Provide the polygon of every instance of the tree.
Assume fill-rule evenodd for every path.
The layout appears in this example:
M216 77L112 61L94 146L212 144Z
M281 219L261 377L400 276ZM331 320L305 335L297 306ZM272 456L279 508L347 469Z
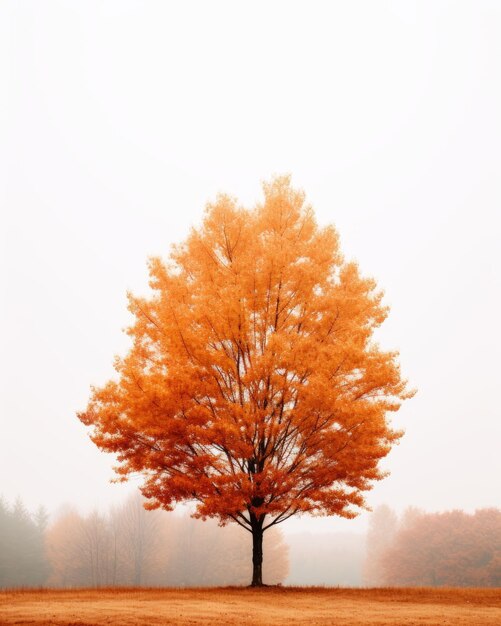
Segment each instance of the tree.
M163 520L160 511L146 511L143 506L143 500L138 492L130 497L122 506L114 509L109 516L110 531L113 538L113 551L115 555L116 579L120 584L138 586L147 584L155 585L159 579L167 557L164 538L161 533Z
M54 523L48 529L46 535L47 552L52 571L49 581L51 585L60 586L88 586L97 587L106 586L112 583L114 567L111 537L106 518L95 511L84 518L72 510L68 510L58 517Z
M113 507L108 514L99 515L95 512L83 517L71 509L63 510L48 528L46 534L47 552L51 567L49 585L59 587L130 586L205 586L242 584L249 576L249 544L241 541L238 526L219 528L214 520L204 521L191 519L187 513L183 515L161 511L145 511L138 493L119 507ZM270 580L280 584L285 578L288 570L288 549L278 528L266 534L267 559L265 573ZM2 563L0 558L0 584Z
M383 556L382 561L385 572L384 583L391 585L416 586L452 586L497 587L501 585L501 511L497 509L482 509L471 515L459 510L436 513L413 513L404 519L393 541Z
M364 583L368 586L378 586L384 584L384 569L383 560L387 551L392 544L398 527L398 518L395 512L387 505L381 505L376 508L371 516L366 541L366 559L364 567Z
M167 262L153 257L149 265L153 295L149 298L129 297L129 308L136 322L127 330L134 343L126 357L115 360L118 379L93 390L87 409L78 415L83 423L93 427L91 438L101 449L118 455L117 472L121 479L140 472L146 477L141 490L151 506L170 510L178 501L197 501L197 517L217 517L223 525L232 520L253 534L253 585L262 585L262 544L264 531L296 514L307 513L353 517L364 504L363 492L384 476L377 465L402 434L392 429L385 416L412 395L401 377L396 352L383 352L372 339L373 332L388 314L374 280L361 277L356 264L343 261L334 227L319 228L302 192L292 189L288 177L277 178L264 186L264 202L251 211L240 207L229 196L219 196L215 204L208 204L202 228L192 230L186 241L174 248Z
M41 508L36 516L31 515L19 498L11 507L0 497L0 588L5 587L31 586L42 585L46 580L48 568L44 547L43 524L46 519L46 514Z

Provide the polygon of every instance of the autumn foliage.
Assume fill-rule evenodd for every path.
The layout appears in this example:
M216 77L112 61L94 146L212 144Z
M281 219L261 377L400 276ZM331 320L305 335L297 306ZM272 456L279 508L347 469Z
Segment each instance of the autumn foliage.
M374 586L422 586L501 587L501 509L481 509L472 514L459 510L436 513L425 513L417 509L407 511L397 525L395 514L387 507L381 507L374 512L374 518L368 536L368 556L366 570L371 576L365 583ZM380 542L381 538L386 532L386 541Z
M152 259L149 266L153 293L149 298L128 297L135 321L128 331L134 345L126 356L116 360L117 379L93 390L89 405L78 417L93 429L91 438L99 448L118 455L117 472L122 479L139 472L145 477L141 491L153 507L172 508L177 502L196 501L198 517L217 517L223 524L232 520L252 532L254 540L254 584L261 584L261 544L263 531L299 512L353 517L364 504L363 492L384 476L377 465L402 434L391 429L386 416L411 395L400 373L395 352L383 352L372 339L373 332L388 314L374 280L361 277L356 264L343 261L335 228L318 226L302 192L292 189L286 176L264 185L264 202L253 209L241 208L232 197L222 196L207 207L202 227L192 230L185 242L173 248L168 260Z

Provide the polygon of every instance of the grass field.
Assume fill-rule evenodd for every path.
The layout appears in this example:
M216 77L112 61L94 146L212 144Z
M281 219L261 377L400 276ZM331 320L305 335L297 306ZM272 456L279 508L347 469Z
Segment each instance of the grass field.
M431 625L450 625L499 626L501 622L501 589L368 589L278 588L271 587L256 590L247 588L191 589L138 589L6 591L0 593L0 624L29 624L66 626L75 625L147 625L174 624L182 626L203 625L232 625L253 626L271 624L285 626L311 624L344 626Z

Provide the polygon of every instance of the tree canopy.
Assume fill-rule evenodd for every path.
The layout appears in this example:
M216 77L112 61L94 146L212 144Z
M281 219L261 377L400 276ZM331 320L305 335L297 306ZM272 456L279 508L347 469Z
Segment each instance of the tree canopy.
M353 517L364 504L364 492L385 475L377 465L402 434L392 429L386 416L412 395L401 376L396 352L381 350L373 340L373 332L385 319L388 311L373 279L361 277L356 263L343 261L334 227L319 227L303 193L292 188L288 177L279 177L264 185L264 201L251 210L239 206L236 200L223 194L207 207L201 228L193 228L186 240L173 248L167 260L152 258L149 264L152 295L143 299L129 294L129 308L135 319L128 331L133 343L128 355L115 361L118 378L93 391L87 409L78 415L83 422L93 427L91 438L101 449L118 455L117 472L122 479L140 471L145 479L141 490L152 506L170 510L177 502L192 500L198 502L196 516L218 518L223 524L232 520L252 532L256 539L255 558L259 561L259 546L263 531L299 512ZM256 584L260 584L260 574L255 572Z

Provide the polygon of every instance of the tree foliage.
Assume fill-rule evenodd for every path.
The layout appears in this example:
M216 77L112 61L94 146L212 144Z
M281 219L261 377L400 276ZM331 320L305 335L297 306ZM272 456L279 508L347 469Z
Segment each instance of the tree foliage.
M414 514L402 524L392 544L384 556L383 560L385 584L411 586L446 586L501 587L501 511L497 509L482 509L471 515L459 510L430 514Z
M334 227L319 227L302 193L293 189L287 176L264 185L264 202L250 210L239 207L234 199L223 195L207 207L202 227L192 230L186 241L174 248L167 262L155 257L150 262L152 297L129 297L129 308L135 319L128 331L133 343L128 354L114 363L119 377L94 390L87 409L78 415L83 422L93 427L92 439L101 449L118 455L117 473L123 479L140 471L146 478L141 491L152 506L170 510L177 502L195 500L199 517L217 517L224 524L232 519L259 538L264 530L299 512L353 517L364 504L363 492L384 475L377 465L402 434L391 429L386 414L399 408L402 400L411 396L400 374L396 353L382 351L372 339L373 333L388 314L374 280L361 277L356 264L343 261Z

